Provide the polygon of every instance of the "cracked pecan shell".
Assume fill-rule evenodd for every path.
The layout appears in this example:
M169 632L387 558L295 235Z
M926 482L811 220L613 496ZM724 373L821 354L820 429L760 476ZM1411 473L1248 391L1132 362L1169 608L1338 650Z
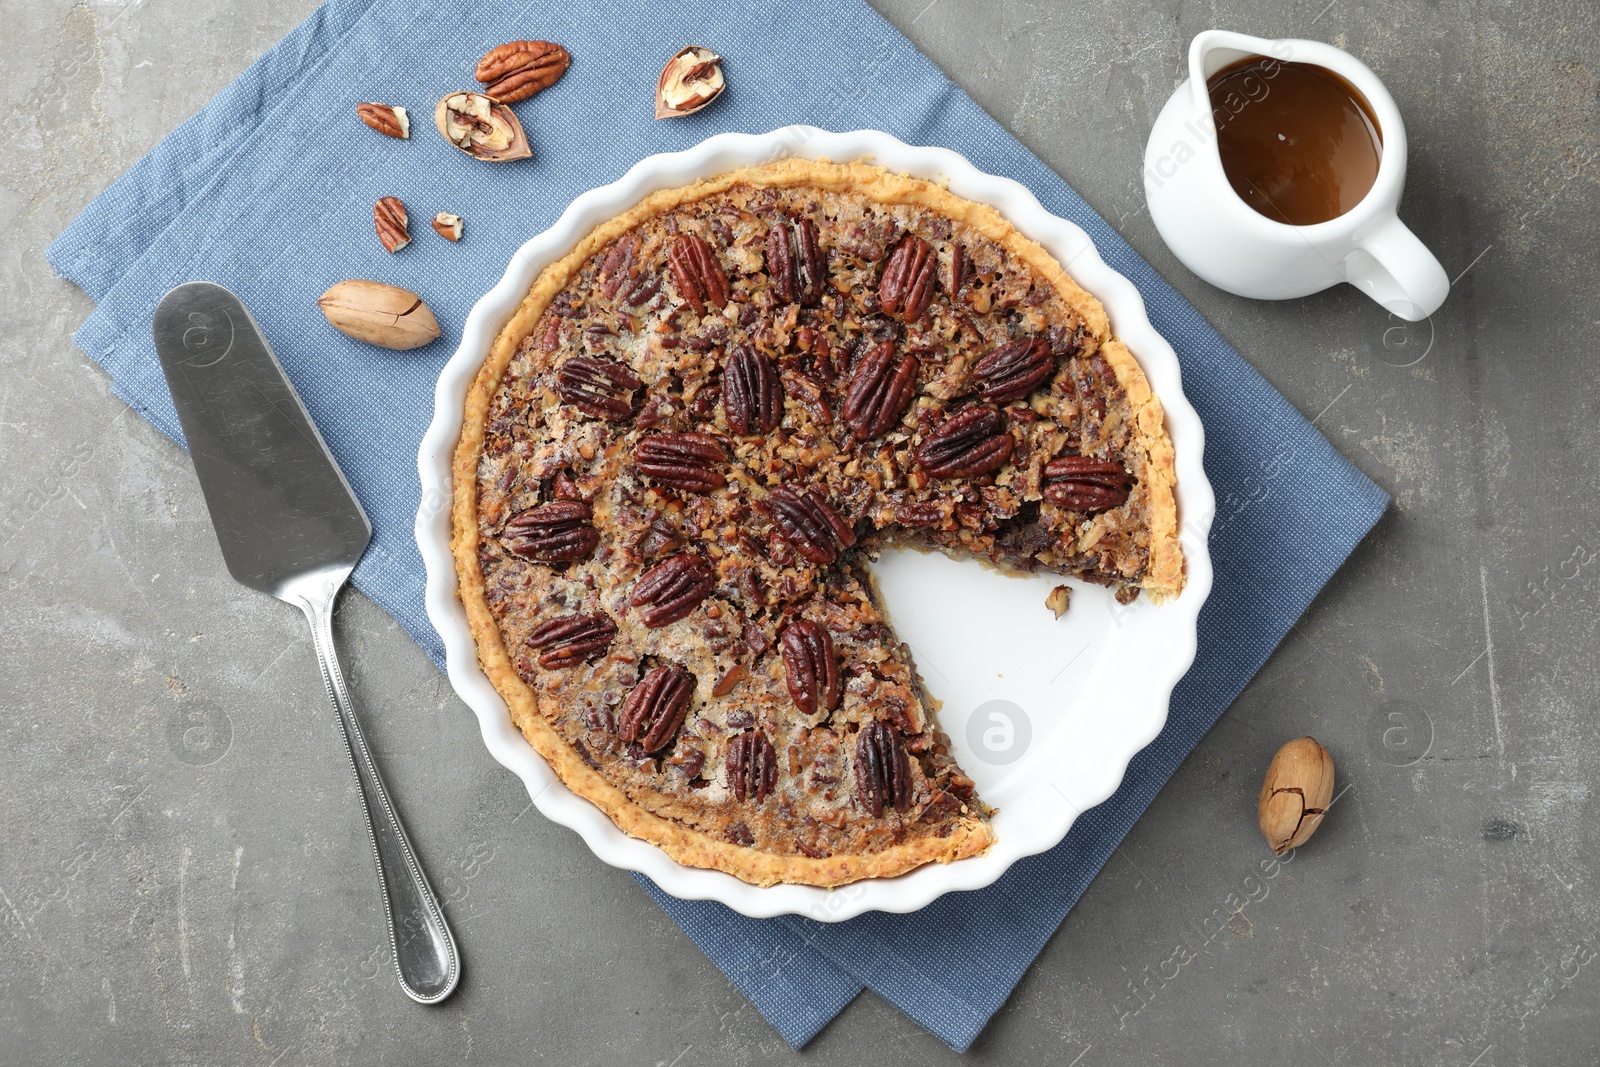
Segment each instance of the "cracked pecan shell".
M826 261L821 250L816 226L809 218L804 218L791 225L781 220L770 227L766 245L766 268L779 299L784 303L814 306L820 302L826 279Z
M906 323L914 322L925 313L933 297L936 281L937 258L931 245L921 238L907 233L890 255L884 269L879 288L879 305L886 313L899 315Z
M705 493L721 488L726 484L726 479L719 467L728 461L728 453L720 441L711 435L697 432L661 432L645 436L636 445L634 455L635 465L639 472L662 484L687 492Z
M609 647L618 631L616 623L603 612L571 614L554 618L543 622L529 633L527 640L529 647L539 653L538 664L547 669L558 669L578 664Z
M839 547L849 547L855 543L854 531L816 488L801 492L789 486L778 486L772 490L768 501L776 530L802 557L815 564L828 564L837 559Z
M678 292L691 306L697 314L704 315L708 307L721 308L729 301L730 291L726 272L715 254L703 238L695 234L683 233L676 238L668 254L669 268Z
M837 708L842 695L842 679L832 638L828 630L815 622L801 619L790 623L784 630L780 641L788 691L797 710L809 717L820 710L832 711Z
M729 741L726 760L729 787L736 800L742 803L752 799L758 804L764 801L777 785L778 759L775 748L764 732L760 728L738 734Z
M1119 507L1128 500L1133 478L1120 462L1099 460L1086 456L1064 456L1051 461L1044 466L1042 493L1045 500L1071 510L1092 513Z
M658 628L687 617L713 589L716 583L714 573L704 559L695 553L685 552L668 558L650 568L637 580L628 600L633 607L641 609L640 615L647 628Z
M841 413L844 423L859 440L867 440L884 433L900 421L915 392L919 368L918 358L909 353L896 358L894 342L885 340L859 361L847 389Z
M926 437L916 450L917 459L924 471L936 478L975 477L996 470L1011 457L1015 441L1008 432L1004 415L992 408L978 406L966 408L946 420Z
M580 355L567 359L556 373L556 391L562 399L592 417L615 421L627 420L633 409L633 394L643 383L630 368L619 362L606 358Z
M592 508L585 502L569 500L555 500L518 513L506 523L503 538L506 548L518 556L545 563L568 562L588 557L599 544L599 534L592 524Z
M522 40L510 42L491 49L477 64L474 78L484 85L484 94L503 104L519 102L552 85L564 74L570 64L570 55L562 45L545 41Z
M1048 380L1054 370L1055 362L1047 341L1037 337L1027 337L1007 342L996 347L974 364L971 373L978 385L981 398L988 403L1004 404L1022 399Z
M886 807L904 812L911 801L912 783L909 757L897 731L880 720L874 720L861 728L857 736L855 766L858 796L863 806L875 817L881 817Z
M665 665L651 668L630 692L623 706L619 726L619 736L625 741L639 743L646 753L658 752L673 738L684 721L696 684L694 676L682 667Z
M741 436L771 432L779 426L783 413L781 384L777 367L770 358L756 352L749 345L739 345L733 349L724 367L723 386L723 406L729 429Z

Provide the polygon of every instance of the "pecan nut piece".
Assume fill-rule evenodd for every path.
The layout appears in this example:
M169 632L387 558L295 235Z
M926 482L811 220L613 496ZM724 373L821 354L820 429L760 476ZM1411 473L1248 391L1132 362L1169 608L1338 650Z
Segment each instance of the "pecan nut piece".
M387 196L378 200L374 206L374 223L378 238L388 252L395 253L410 243L408 228L408 216L403 202L397 197Z
M527 637L529 648L539 652L538 661L540 666L549 669L558 669L578 664L609 647L619 629L614 621L603 612L571 614L550 619L536 627Z
M687 617L712 590L716 583L712 568L697 554L684 552L668 558L646 570L636 582L630 595L629 602L633 607L642 609L640 614L646 628L658 628Z
M671 740L684 721L696 684L695 676L679 666L657 666L647 671L630 693L623 706L619 726L619 735L625 742L638 742L646 753L656 753Z
M610 359L580 355L568 359L558 370L556 376L556 391L561 398L591 417L620 422L629 418L633 409L633 394L643 383L629 367Z
M704 315L708 307L721 308L728 302L730 294L726 272L715 254L703 238L695 234L683 233L676 238L668 254L669 265L676 288L697 314Z
M841 414L845 424L859 440L867 440L884 433L899 422L914 395L919 368L918 358L908 353L896 359L893 342L887 340L880 343L858 363L846 392Z
M937 259L931 244L915 235L907 234L890 254L880 281L879 303L882 310L890 314L897 314L907 323L914 322L926 312L934 294Z
M1007 430L1005 418L995 409L979 406L965 408L929 433L915 452L922 469L935 478L974 477L996 470L1010 458L1015 442Z
M519 102L552 85L564 74L570 64L570 56L563 46L552 42L523 40L510 42L492 49L479 60L474 77L484 85L484 94L503 104Z
M766 268L779 299L784 303L814 306L820 302L825 282L826 262L819 245L817 228L809 218L803 218L792 226L782 221L775 223L769 231L766 247Z
M1050 461L1044 466L1042 493L1045 500L1074 511L1091 513L1108 510L1123 505L1131 493L1132 477L1120 462L1099 460L1086 456L1064 456Z
M357 114L361 121L371 128L387 136L398 139L409 139L409 117L404 107L372 102L365 102L357 104Z
M599 544L599 532L591 525L593 516L591 506L581 501L557 500L520 512L506 523L503 539L508 550L522 557L545 563L568 562L588 557Z
M741 345L734 348L724 367L723 406L729 428L740 437L756 433L769 433L777 428L783 418L782 395L777 367L769 357L756 353L749 345Z
M898 732L881 720L874 720L862 727L857 736L855 770L858 795L863 806L875 817L881 817L886 806L902 812L909 806L913 786L909 758Z
M738 734L731 739L727 751L726 764L730 790L738 802L753 800L759 805L775 790L778 770L778 759L775 747L760 728Z
M831 563L837 558L840 547L849 547L855 543L854 531L816 488L801 492L789 486L781 485L772 489L769 499L774 524L779 534L787 540L801 556L813 563L823 565Z
M458 242L462 237L464 226L462 217L452 213L440 211L436 214L432 222L433 229L442 237L452 242Z
M837 708L842 695L842 680L831 634L827 629L813 621L801 619L790 623L784 630L780 641L788 691L795 706L803 715L815 715L819 710L832 711Z
M682 491L703 493L722 488L727 480L717 466L729 460L727 451L718 439L708 434L696 432L663 432L647 435L637 443L634 455L635 465L639 472L663 484Z
M1028 337L1007 342L996 347L980 359L972 367L972 376L978 382L981 399L990 403L1005 404L1021 399L1043 384L1054 372L1055 362L1048 342L1044 338Z

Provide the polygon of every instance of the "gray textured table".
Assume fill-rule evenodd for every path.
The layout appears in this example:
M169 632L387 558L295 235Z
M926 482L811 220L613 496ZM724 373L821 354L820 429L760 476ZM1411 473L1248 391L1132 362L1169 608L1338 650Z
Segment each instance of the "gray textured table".
M879 0L883 12L1102 212L1352 459L1395 496L1395 507L1138 825L969 1056L976 1063L1593 1065L1600 1054L1600 859L1591 787L1600 769L1595 720L1600 543L1594 335L1600 323L1600 9L1589 3L1359 3L1352 0L1009 4ZM626 876L595 861L575 835L533 814L518 780L488 759L472 718L420 651L369 601L349 595L339 620L347 664L382 761L449 909L469 965L459 994L427 1011L403 999L390 973L364 830L300 615L233 584L222 568L188 459L109 394L107 379L69 340L90 302L45 265L41 250L85 203L306 14L314 3L0 0L0 213L13 220L0 238L0 707L0 1064L744 1063L792 1058L775 1033ZM1240 301L1200 283L1168 255L1145 214L1139 172L1144 134L1174 85L1189 36L1213 25L1271 36L1315 36L1350 48L1385 78L1406 116L1413 148L1404 216L1457 281L1433 322L1407 328L1347 288L1279 306ZM1261 773L1277 744L1309 731L1329 745L1348 788L1317 838L1275 880L1245 883L1263 853L1253 814ZM805 1054L815 1063L954 1063L950 1050L868 993ZM1169 979L1179 944L1205 946Z

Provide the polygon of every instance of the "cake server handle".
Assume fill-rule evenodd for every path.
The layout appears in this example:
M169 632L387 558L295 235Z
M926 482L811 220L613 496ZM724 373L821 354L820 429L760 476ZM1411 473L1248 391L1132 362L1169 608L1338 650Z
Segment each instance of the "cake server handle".
M334 602L349 572L344 573L305 584L286 598L300 605L309 622L325 686L336 713L355 775L373 846L399 983L406 994L418 1003L433 1004L444 1000L455 989L461 970L455 939L390 800L359 723L337 657L333 639L332 620Z

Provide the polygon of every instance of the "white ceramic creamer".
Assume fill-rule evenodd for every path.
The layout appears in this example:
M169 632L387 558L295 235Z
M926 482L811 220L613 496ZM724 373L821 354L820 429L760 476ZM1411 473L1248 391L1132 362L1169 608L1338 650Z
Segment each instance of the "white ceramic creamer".
M1285 299L1312 294L1344 281L1356 286L1394 314L1411 321L1423 320L1441 305L1450 285L1442 265L1397 216L1407 166L1407 138L1396 103L1375 74L1355 57L1328 44L1305 40L1268 40L1215 29L1195 36L1189 50L1189 73L1157 118L1146 148L1144 178L1149 209L1159 232L1177 257L1200 277L1229 292L1258 299ZM1207 81L1224 67L1256 55L1322 67L1341 77L1363 96L1379 126L1382 141L1377 174L1371 189L1354 207L1330 221L1293 226L1258 213L1235 192L1225 172L1217 142L1217 124L1227 122L1230 107L1249 106L1249 99L1213 104ZM1260 94L1271 92L1270 82L1261 82Z

